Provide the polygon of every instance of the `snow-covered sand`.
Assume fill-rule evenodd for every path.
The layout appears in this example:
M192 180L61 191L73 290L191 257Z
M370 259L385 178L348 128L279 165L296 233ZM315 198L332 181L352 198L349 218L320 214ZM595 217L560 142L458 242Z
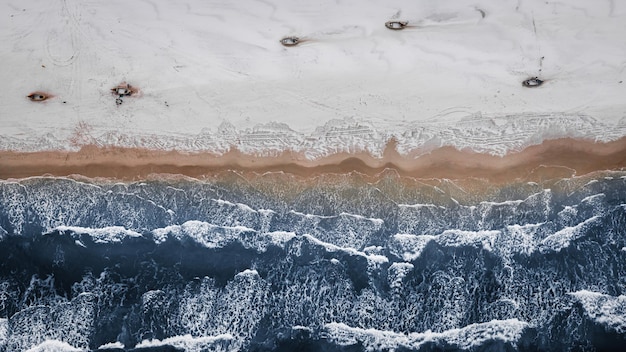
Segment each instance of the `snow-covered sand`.
M74 150L85 144L225 153L233 146L246 153L274 155L291 148L311 159L336 153L365 151L380 157L389 138L395 136L400 153L449 145L499 155L550 139L567 136L607 141L626 136L626 41L626 2L622 1L420 1L306 0L218 1L122 1L86 2L77 0L24 2L8 0L0 4L1 79L5 86L0 98L0 149L21 151ZM110 89L125 81L141 90L118 106ZM305 40L296 47L283 47L278 41L285 35L297 35ZM540 87L526 89L520 82L535 75L547 81ZM388 30L383 23L393 20L409 21L409 27L401 31ZM38 90L55 96L43 102L33 102L25 97Z

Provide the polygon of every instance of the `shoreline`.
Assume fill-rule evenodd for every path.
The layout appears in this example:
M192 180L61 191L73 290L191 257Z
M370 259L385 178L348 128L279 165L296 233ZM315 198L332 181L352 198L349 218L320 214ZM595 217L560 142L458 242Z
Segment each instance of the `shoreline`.
M452 147L442 147L425 154L402 155L397 152L395 140L388 141L382 158L377 158L365 152L355 153L340 153L312 160L306 159L301 153L285 152L273 157L262 157L246 154L234 149L222 155L127 148L101 148L94 146L84 146L77 152L57 151L28 152L0 151L0 179L18 179L42 175L62 176L79 175L91 178L105 178L126 181L141 180L155 174L167 174L201 178L229 171L265 173L270 172L283 172L306 178L327 174L342 174L357 172L370 176L378 175L386 169L392 169L402 176L424 179L433 178L455 180L473 178L482 179L495 183L505 183L517 180L533 181L584 175L597 171L626 170L626 136L611 142L596 142L588 140L568 138L546 140L540 144L528 147L520 151L501 156L459 150Z

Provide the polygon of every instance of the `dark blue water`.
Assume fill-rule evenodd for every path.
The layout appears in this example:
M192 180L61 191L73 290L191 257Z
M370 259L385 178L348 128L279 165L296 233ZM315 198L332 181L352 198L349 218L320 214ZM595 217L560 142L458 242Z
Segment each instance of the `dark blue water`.
M397 177L392 172L369 184L359 175L336 176L305 182L280 174L244 178L236 174L225 174L208 181L189 180L149 181L127 184L47 178L0 182L0 351L19 351L35 347L93 349L104 346L109 350L268 351L595 351L609 351L626 345L626 178L622 172L565 180L490 186L476 182L480 191L446 181L424 183Z

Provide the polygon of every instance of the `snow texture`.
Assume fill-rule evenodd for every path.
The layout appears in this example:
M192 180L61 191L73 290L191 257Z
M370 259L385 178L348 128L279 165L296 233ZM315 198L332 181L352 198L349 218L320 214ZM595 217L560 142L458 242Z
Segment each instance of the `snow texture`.
M380 157L388 139L395 138L401 153L447 145L500 155L552 138L568 136L608 141L626 134L624 69L626 52L621 39L626 30L626 6L620 1L593 2L578 0L565 2L472 0L424 2L401 0L363 4L360 0L337 1L275 0L261 1L189 1L184 5L152 1L132 2L117 0L87 4L78 0L58 2L6 0L2 6L5 21L0 22L0 55L7 70L0 71L0 79L8 88L1 96L0 149L29 151L53 149L74 150L84 145L137 147L223 153L234 147L250 154L273 155L285 150L297 150L310 159L338 152L367 151ZM122 97L120 106L110 90L125 81L140 90L134 96ZM298 46L287 48L278 43L282 36L297 35L304 41ZM391 32L383 24L392 19L409 22L409 28ZM525 88L520 82L537 75L546 82L541 87ZM42 102L32 102L25 96L39 90L54 96Z

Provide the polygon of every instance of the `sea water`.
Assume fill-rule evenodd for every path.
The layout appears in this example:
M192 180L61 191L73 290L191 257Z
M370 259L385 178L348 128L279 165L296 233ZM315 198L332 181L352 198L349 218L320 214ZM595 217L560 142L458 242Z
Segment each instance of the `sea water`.
M307 351L554 350L608 350L626 345L626 173L608 172L541 183L516 182L470 190L449 180L411 180L389 172L371 181L356 173L300 180L283 173L247 176L227 172L209 179L173 178L121 183L99 180L42 177L0 181L0 350L119 350L126 349L206 351Z

